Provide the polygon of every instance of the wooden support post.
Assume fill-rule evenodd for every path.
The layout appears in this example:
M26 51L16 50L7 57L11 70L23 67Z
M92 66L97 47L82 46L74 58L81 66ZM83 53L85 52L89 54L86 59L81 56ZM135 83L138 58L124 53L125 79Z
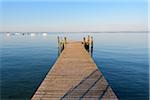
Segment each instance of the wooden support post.
M58 42L58 57L60 55L61 49L60 44L60 40L59 36L57 36Z
M91 56L93 56L93 37L91 37Z
M65 36L64 38L64 42L66 45L67 41L67 38Z
M61 53L63 51L64 47L64 41L61 41L60 43Z
M60 47L60 40L59 36L57 37L58 41L58 47Z
M84 39L84 45L85 49L89 52L89 41L88 43L89 39L88 37L87 40L84 36L83 41Z
M86 40L84 36L83 41L84 46L85 46Z
M88 34L88 37L87 42L90 43L90 36Z
M91 48L93 48L93 37L91 37Z

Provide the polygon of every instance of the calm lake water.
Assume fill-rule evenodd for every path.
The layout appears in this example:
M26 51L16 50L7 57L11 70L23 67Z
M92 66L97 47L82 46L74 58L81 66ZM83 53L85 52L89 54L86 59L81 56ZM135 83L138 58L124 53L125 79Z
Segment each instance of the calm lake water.
M18 34L9 36L4 33L1 33L0 36L2 40L1 43L1 62L0 66L1 84L1 100L13 99L29 100L32 96L37 88L44 78L47 73L55 62L58 56L57 41L57 36L67 36L67 39L76 40L82 40L83 37L89 35L89 33L50 33L46 36L44 36L40 33L36 33L36 35L31 34L22 35ZM121 100L148 100L149 96L149 75L148 52L148 33L93 33L92 35L94 39L94 43L93 58L99 68L117 95Z

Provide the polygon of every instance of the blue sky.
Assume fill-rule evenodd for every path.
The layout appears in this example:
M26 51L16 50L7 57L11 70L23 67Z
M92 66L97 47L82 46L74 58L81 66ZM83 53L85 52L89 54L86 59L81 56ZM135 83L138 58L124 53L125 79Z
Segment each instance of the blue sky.
M147 30L148 20L148 5L146 0L113 0L100 0L102 1L94 0L69 0L35 0L0 0L1 4L0 17L0 22L1 26L0 31L33 31L38 32L42 31L61 32L73 32L94 31L145 31Z

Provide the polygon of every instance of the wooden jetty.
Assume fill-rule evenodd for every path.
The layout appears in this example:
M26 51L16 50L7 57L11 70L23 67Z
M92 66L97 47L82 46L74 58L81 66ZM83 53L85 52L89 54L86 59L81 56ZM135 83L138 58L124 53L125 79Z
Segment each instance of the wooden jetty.
M65 42L63 47L64 47L56 62L43 81L39 87L36 91L32 98L32 100L81 100L79 99L88 100L102 100L100 99L109 100L117 100L117 97L108 83L102 74L98 69L91 56L87 51L85 48L88 43L86 43L85 38L83 42L77 41L73 42Z

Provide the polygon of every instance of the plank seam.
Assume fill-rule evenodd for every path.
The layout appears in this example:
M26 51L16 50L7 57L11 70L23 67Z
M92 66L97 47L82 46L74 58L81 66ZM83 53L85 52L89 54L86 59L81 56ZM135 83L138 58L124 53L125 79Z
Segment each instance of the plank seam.
M99 100L101 100L107 91L109 87L109 85L107 85L107 86L101 95L100 94Z

